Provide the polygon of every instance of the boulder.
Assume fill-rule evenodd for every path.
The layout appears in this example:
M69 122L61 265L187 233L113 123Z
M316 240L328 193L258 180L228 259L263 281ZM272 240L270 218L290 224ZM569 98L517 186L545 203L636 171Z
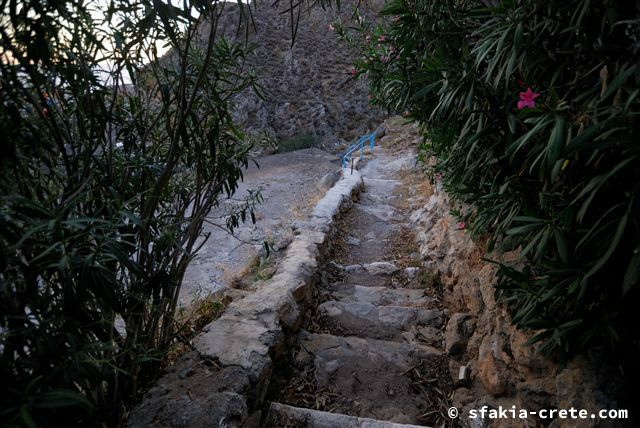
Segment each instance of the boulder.
M493 396L498 397L509 393L511 383L509 371L509 367L499 358L502 354L500 347L500 341L494 336L488 335L484 337L480 346L477 367L478 365L478 377L487 392Z
M373 262L364 265L364 269L371 275L377 275L386 274L384 275L393 274L400 269L393 263L389 262Z
M469 313L455 313L450 318L445 330L445 352L450 355L455 355L463 353L466 347L467 342L472 335L475 329L475 320Z

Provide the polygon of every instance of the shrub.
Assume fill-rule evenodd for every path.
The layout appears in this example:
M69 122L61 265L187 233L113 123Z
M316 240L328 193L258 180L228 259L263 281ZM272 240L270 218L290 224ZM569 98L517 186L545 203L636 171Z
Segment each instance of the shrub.
M292 137L281 142L278 147L278 153L290 152L292 151L304 149L311 148L316 146L318 142L317 136L310 133L301 133Z
M472 208L463 215L474 233L489 233L505 249L521 248L520 257L527 262L525 269L502 265L499 271L498 294L511 308L513 321L520 327L539 331L535 338L544 353L567 358L596 344L619 345L621 336L638 341L636 311L640 273L640 125L638 121L640 85L640 29L639 12L635 2L502 0L467 1L457 0L391 0L382 12L386 23L377 26L358 16L353 31L337 25L344 38L363 52L357 73L368 76L374 102L396 112L408 111L422 125L426 139L421 151L424 157L437 156L433 171L443 174L448 192Z
M186 268L203 241L200 233L208 211L236 190L250 149L229 117L230 99L254 83L242 65L247 48L216 37L216 21L224 4L186 1L183 9L152 0L101 2L4 2L0 28L0 91L3 107L0 111L1 154L0 199L0 384L0 419L11 426L73 426L87 423L116 425L124 413L123 406L132 400L155 374L176 333L174 319L181 281ZM226 225L231 229L251 214L255 198L231 214ZM160 59L158 40L172 49ZM200 25L207 16L211 26ZM102 7L98 15L90 9Z

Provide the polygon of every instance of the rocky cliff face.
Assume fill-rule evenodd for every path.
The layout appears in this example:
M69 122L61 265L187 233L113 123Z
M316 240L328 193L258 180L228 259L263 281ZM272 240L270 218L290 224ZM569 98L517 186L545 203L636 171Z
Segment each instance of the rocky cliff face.
M301 12L295 44L291 44L291 30L288 13L283 15L284 3L274 6L269 2L259 2L252 11L255 24L248 27L248 42L256 47L248 61L248 68L257 74L259 82L266 91L267 99L263 100L249 89L235 99L234 119L249 132L267 131L281 141L303 135L312 135L320 147L333 149L375 129L381 120L381 112L369 106L366 83L353 79L351 73L354 55L330 28L330 23L340 15L345 20L349 19L351 8L350 2L342 2L342 11L338 12L315 7L308 12ZM222 32L227 38L244 40L246 28L242 25L238 28L239 11L237 5L227 3L221 22Z

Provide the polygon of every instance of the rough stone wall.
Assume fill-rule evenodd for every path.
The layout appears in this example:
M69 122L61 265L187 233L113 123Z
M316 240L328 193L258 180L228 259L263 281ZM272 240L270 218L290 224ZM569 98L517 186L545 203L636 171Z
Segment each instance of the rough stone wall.
M425 265L436 273L444 287L450 317L444 333L445 349L451 359L450 368L456 385L452 404L459 409L463 426L544 426L552 422L532 419L517 422L511 419L488 421L465 417L470 409L479 409L483 406L525 409L532 411L543 409L585 409L590 412L602 409L617 409L622 407L611 398L619 395L622 382L614 369L604 363L603 356L595 350L587 355L575 359L563 368L537 354L526 343L534 333L516 330L504 305L497 303L494 296L496 266L481 259L486 253L484 244L475 243L451 215L452 203L444 192L437 191L426 198L420 208L413 212L411 219L417 227L417 238ZM594 421L557 420L549 425L556 427L594 426ZM505 261L516 261L517 252L502 254L490 254L489 258ZM466 382L457 380L461 365L469 369L470 377ZM611 421L597 420L597 426L625 426L625 421Z
M329 149L353 140L369 131L374 130L381 120L383 114L368 104L368 93L365 82L351 79L355 55L329 28L330 23L339 16L348 23L353 2L343 0L341 12L315 7L309 11L301 13L295 43L292 47L289 14L281 13L289 3L272 6L270 2L258 2L252 11L255 27L249 25L248 42L256 48L248 59L247 72L256 73L259 83L264 89L267 99L261 99L250 89L236 97L233 116L235 121L251 132L266 131L282 140L305 134L315 135L321 147ZM239 11L237 5L226 3L220 31L226 38L244 41L246 36L245 27L241 25L238 34ZM208 34L209 29L205 24L200 34ZM374 2L362 7L373 7Z

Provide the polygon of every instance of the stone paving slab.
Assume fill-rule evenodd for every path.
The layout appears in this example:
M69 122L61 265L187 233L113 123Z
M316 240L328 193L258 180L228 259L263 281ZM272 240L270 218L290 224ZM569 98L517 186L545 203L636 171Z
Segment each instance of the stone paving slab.
M392 422L363 418L296 407L286 405L277 403L272 403L270 409L266 427L303 426L309 428L423 428L422 426L414 425L400 424Z
M404 370L412 366L417 360L426 361L441 356L442 352L434 348L427 346L391 341L377 340L327 334L315 334L301 330L299 337L304 352L313 355L316 360L317 365L335 360L339 357L355 358L367 364L380 365L389 365Z
M392 289L385 287L367 287L359 285L345 284L331 291L331 294L335 300L346 303L357 302L364 302L380 306L387 305L394 305L403 306L408 305L412 306L417 305L426 305L433 302L432 298L425 295L424 290L420 289L408 289L404 288Z
M439 310L416 307L388 305L380 306L365 302L354 302L348 303L336 301L328 301L318 306L318 312L322 318L323 324L338 330L343 334L367 338L382 338L386 339L399 338L402 332L409 330L415 326L429 325L437 328L442 325L443 313Z
M380 221L386 222L395 221L399 221L400 217L392 206L379 203L375 205L369 205L359 204L357 207L366 213L371 215Z

